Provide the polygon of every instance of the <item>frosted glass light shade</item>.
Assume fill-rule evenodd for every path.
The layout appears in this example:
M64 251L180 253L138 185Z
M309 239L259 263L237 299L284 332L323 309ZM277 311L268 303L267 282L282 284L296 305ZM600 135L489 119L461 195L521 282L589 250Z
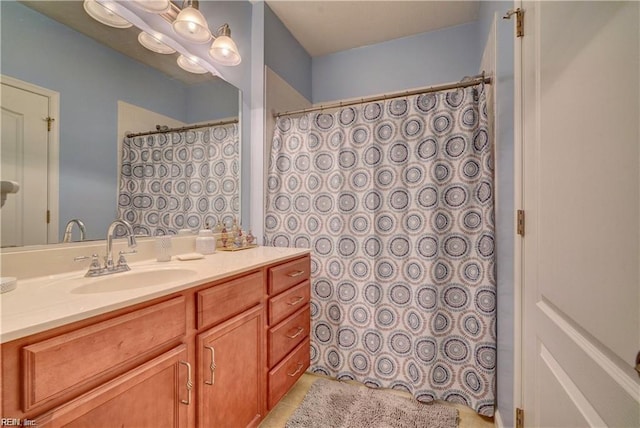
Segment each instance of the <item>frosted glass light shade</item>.
M210 56L216 61L222 65L229 66L234 66L240 64L241 58L235 43L231 38L225 35L216 37L209 51Z
M84 0L83 6L86 12L94 19L108 26L116 28L127 28L132 27L132 24L125 19L121 17L108 7L109 2L105 2L104 4L99 3L94 0Z
M207 70L200 66L196 61L189 58L183 55L180 55L177 60L179 66L186 71L197 74L202 74L207 73Z
M212 37L205 18L198 10L191 6L188 6L179 13L172 25L177 34L192 42L199 43L207 43Z
M134 4L140 8L148 12L155 13L159 14L168 12L171 8L170 0L134 0Z
M150 34L143 31L138 35L138 41L146 48L154 52L162 54L172 54L177 51L164 43L159 39L155 37Z

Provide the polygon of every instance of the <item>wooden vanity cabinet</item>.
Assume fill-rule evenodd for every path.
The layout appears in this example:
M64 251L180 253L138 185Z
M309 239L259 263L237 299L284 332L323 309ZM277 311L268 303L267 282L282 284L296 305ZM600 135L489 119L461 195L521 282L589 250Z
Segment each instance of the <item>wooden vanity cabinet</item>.
M257 426L267 413L288 390L309 365L309 255L267 266L129 307L2 344L2 417L36 420L37 426L56 427L153 427L200 428ZM277 278L284 278L284 286Z

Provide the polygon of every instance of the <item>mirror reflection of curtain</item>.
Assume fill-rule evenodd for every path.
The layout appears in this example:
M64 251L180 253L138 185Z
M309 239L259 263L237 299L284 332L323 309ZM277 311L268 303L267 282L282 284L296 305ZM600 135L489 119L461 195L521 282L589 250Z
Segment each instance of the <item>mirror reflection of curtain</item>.
M135 233L153 235L175 234L181 229L195 230L214 226L220 222L229 223L239 214L239 141L237 123L179 132L157 134L124 139L118 201L118 217L132 223Z
M479 86L364 104L334 111L279 118L274 135L267 185L268 190L265 229L267 245L312 248L311 351L311 371L343 379L354 379L372 386L409 390L419 401L444 400L466 404L484 415L493 415L496 359L496 298L492 143L489 137L485 86Z

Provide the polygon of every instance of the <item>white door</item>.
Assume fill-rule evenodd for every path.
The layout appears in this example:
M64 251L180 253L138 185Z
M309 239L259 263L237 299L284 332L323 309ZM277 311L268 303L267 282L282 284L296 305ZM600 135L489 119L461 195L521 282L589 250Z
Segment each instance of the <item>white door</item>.
M0 155L1 163L0 175L2 180L11 180L19 183L21 189L15 194L9 194L0 212L2 228L0 238L2 247L44 244L48 241L47 211L48 207L48 131L46 118L49 117L49 98L35 93L14 87L3 82L1 95L2 107Z
M522 166L522 201L526 216L526 233L522 239L523 329L523 400L525 425L533 427L585 427L589 426L640 427L640 378L634 369L640 340L640 2L525 2L524 36L522 40L523 136L521 156L516 163Z

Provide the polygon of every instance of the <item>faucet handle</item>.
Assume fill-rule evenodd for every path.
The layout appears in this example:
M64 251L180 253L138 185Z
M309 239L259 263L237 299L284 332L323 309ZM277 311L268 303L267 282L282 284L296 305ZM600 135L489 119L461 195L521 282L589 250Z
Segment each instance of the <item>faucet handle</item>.
M91 257L91 263L87 273L85 276L94 276L98 273L102 271L102 268L100 264L99 257L98 255L94 253ZM89 259L89 256L78 256L73 259L77 262Z
M137 253L137 250L132 250L128 251L119 251L119 256L117 264L118 267L128 267L127 262L124 256L128 254L133 254Z

